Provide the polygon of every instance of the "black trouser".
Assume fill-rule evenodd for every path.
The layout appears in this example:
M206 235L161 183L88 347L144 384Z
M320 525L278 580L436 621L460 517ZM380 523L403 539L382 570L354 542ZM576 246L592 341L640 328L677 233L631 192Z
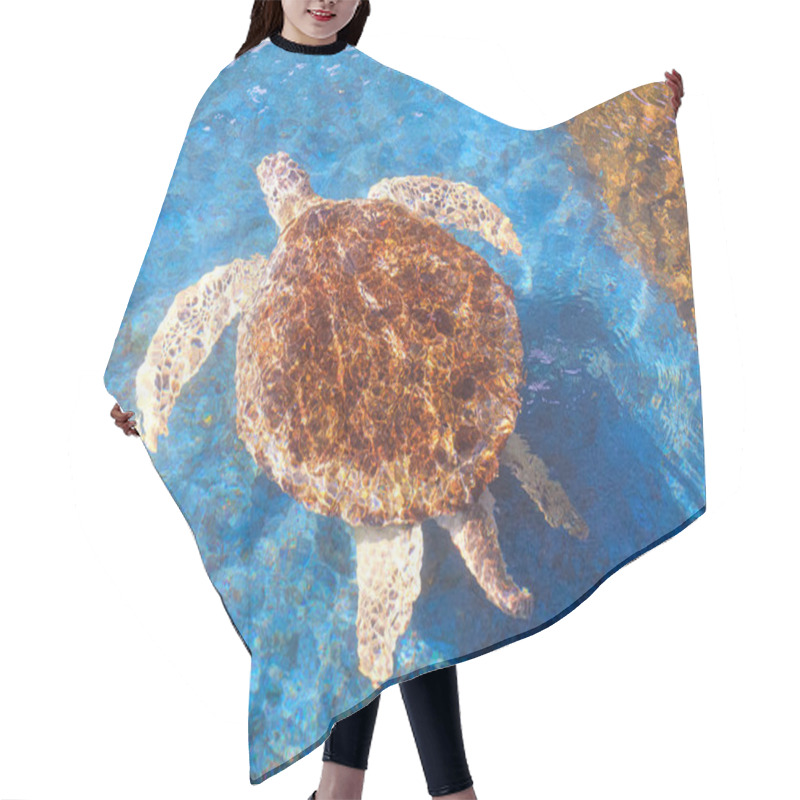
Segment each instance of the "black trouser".
M473 785L466 759L461 729L456 670L456 664L445 668L436 669L399 684L425 775L429 794L434 797L463 790ZM323 761L332 761L362 770L366 769L380 698L379 694L371 703L336 723L324 746Z

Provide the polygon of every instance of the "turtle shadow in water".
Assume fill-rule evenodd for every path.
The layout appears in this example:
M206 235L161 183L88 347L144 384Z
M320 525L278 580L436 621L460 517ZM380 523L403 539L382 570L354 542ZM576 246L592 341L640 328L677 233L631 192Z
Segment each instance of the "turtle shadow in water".
M154 452L183 385L196 373L227 326L239 315L236 356L237 433L258 467L288 495L315 513L341 518L351 526L356 546L356 576L359 592L356 625L359 670L377 688L393 675L395 643L407 628L421 587L422 522L432 518L447 532L468 569L492 604L511 617L531 618L534 596L510 577L499 544L490 485L505 463L551 527L561 527L579 540L587 537L589 528L543 462L515 431L524 366L520 327L512 290L482 257L441 226L475 231L504 254L522 250L509 218L474 186L427 175L380 179L361 199L332 201L314 193L307 173L285 152L266 155L255 170L270 213L282 232L269 259L259 253L215 268L179 292L152 339L136 378L137 404L142 413L143 442Z

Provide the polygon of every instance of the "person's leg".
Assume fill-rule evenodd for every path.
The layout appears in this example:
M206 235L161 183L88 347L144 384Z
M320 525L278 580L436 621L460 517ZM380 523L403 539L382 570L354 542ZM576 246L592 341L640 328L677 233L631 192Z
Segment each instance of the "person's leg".
M356 712L334 724L332 731L325 743L322 757L323 767L320 784L315 796L315 800L360 800L363 788L364 779L381 695L377 695L373 701Z
M426 779L429 793L433 797L475 798L473 783L467 763L462 734L456 670L456 665L427 672L409 681L400 682L400 687Z

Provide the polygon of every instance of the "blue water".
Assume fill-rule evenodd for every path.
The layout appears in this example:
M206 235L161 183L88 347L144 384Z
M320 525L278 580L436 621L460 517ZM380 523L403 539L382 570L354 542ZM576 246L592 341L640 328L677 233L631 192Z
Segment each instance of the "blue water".
M588 175L568 169L580 156L564 124L533 132L507 126L424 84L385 67L353 48L325 57L293 54L267 43L222 71L196 110L105 374L105 385L125 410L136 410L134 376L151 338L177 292L218 265L275 248L278 231L267 210L253 169L267 153L285 150L309 173L314 190L332 200L366 196L371 185L384 177L425 173L474 184L509 216L523 246L522 256L500 253L474 233L454 230L454 236L480 253L514 290L526 357L527 380L516 430L545 462L591 528L584 542L551 528L505 466L491 485L501 546L512 577L535 594L535 617L526 623L506 616L488 601L444 531L432 521L425 522L422 591L395 654L395 675L384 687L434 667L455 663L529 634L565 612L623 562L687 523L705 508L701 398L696 344L667 297L615 251L601 234L610 217ZM357 669L355 545L346 523L307 511L262 474L237 436L234 376L238 316L224 332L200 371L184 387L152 461L194 532L207 571L253 656L250 705L251 780L258 783L322 744L333 722L371 701L376 693Z

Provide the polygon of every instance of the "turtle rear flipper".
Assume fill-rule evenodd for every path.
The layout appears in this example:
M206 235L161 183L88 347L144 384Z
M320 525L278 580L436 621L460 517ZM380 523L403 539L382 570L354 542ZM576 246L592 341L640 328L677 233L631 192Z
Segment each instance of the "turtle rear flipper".
M562 527L573 537L583 540L588 537L589 530L588 525L573 506L561 484L551 479L546 465L541 458L531 453L524 439L513 431L500 454L500 461L508 466L520 482L523 488L540 509L549 525L554 528Z
M483 490L478 502L473 503L465 510L452 515L437 516L437 523L448 530L467 567L492 603L509 616L526 619L533 613L534 599L528 588L520 588L509 574L498 540L498 531L493 512L494 500L488 488Z
M224 329L240 311L250 294L259 266L263 264L263 257L255 256L249 260L237 259L229 264L216 267L194 284L178 292L173 302L149 344L144 361L136 373L136 403L141 411L144 430L142 438L146 446L155 453L158 435L168 435L167 419L182 388L200 368Z
M357 558L358 610L356 627L358 643L359 671L371 680L373 688L377 688L392 676L394 669L394 653L397 640L406 630L410 621L414 604L421 591L421 572L423 549L423 539L421 525L358 526L354 528Z
M483 195L477 187L464 182L456 182L434 176L421 176L384 178L370 188L368 195L370 199L388 198L408 208L421 216L433 219L440 224L451 224L457 228L475 231L505 255L510 249L519 256L523 249L513 229L512 223L499 207Z

